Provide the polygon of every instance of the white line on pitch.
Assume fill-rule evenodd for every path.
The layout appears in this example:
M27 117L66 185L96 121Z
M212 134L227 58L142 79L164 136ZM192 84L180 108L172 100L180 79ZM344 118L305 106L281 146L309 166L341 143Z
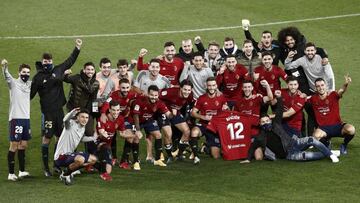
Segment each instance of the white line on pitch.
M169 34L180 33L196 32L213 31L218 30L237 29L243 27L239 25L237 26L220 27L206 28L192 29L184 30L162 31L145 32L127 33L100 34L78 35L51 36L10 36L0 37L0 39L55 39L76 38L84 38L107 37L119 37L124 36L147 35ZM353 13L355 14L338 15L334 16L318 17L302 19L274 22L257 24L251 25L251 27L255 27L264 26L284 24L290 23L294 23L312 21L332 19L351 17L360 16L360 13Z

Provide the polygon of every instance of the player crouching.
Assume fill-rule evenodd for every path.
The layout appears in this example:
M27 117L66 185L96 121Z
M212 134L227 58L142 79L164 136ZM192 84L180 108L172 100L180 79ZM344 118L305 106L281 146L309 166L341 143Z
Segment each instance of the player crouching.
M100 176L104 181L110 181L113 179L110 175L112 168L112 161L111 144L116 131L119 131L119 135L124 138L128 138L132 138L132 134L131 137L127 134L125 134L125 129L124 118L120 114L120 104L116 101L112 100L109 104L109 109L106 115L107 119L105 122L99 120L97 123L97 132L99 136L97 142L97 155L100 162L99 166Z
M79 152L75 152L76 149L81 141L86 142L93 141L97 138L94 136L90 137L84 136L85 128L89 118L89 114L87 110L80 110L78 107L66 114L63 120L64 122L64 128L60 137L58 143L54 157L55 163L58 167L67 167L60 176L60 179L67 185L72 184L72 173L77 170L88 165L92 165L96 163L97 158L93 155L87 153Z

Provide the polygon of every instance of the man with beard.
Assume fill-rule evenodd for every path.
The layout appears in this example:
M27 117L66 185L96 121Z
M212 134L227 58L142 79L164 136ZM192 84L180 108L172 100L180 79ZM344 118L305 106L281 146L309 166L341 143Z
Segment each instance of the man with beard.
M220 54L222 58L226 58L229 55L235 55L233 56L238 57L240 56L242 52L235 43L234 39L230 37L225 37L224 41L224 45L222 49L220 49Z
M75 44L75 48L70 56L63 63L54 66L52 55L48 53L44 53L42 57L42 61L37 61L36 64L37 72L32 81L30 97L32 100L38 92L40 99L40 103L42 115L42 145L41 150L44 169L44 175L47 177L52 176L48 164L48 149L52 136L56 135L55 142L55 150L56 148L57 139L61 134L62 130L64 113L62 108L66 103L63 87L64 72L69 69L75 62L79 54L82 43L82 39L76 39Z
M302 110L303 110L306 100L307 99L302 96L302 94L298 89L299 85L297 80L294 76L289 76L286 81L287 85L287 89L281 89L281 93L283 101L283 129L287 132L289 136L298 135L296 136L301 137L301 131L303 116Z
M301 66L303 69L308 80L311 92L313 93L316 91L315 84L315 80L318 78L323 77L323 78L328 86L328 90L333 91L335 90L335 80L333 71L330 62L324 65L322 62L322 58L316 53L317 49L314 43L308 42L305 46L305 52L304 50L305 55L300 58L293 60L293 55L288 56L285 61L285 70L289 70L296 69Z
M230 109L232 109L235 103L236 99L236 97L240 94L242 81L244 80L248 72L247 71L245 67L237 63L236 59L234 55L230 55L226 57L225 63L220 69L216 77L217 84L220 89L223 93L225 97L228 101L228 105Z
M214 77L213 73L210 68L206 67L203 56L200 52L197 52L193 54L192 63L194 65L189 65L183 69L182 73L180 77L180 81L182 81L186 79L190 81L194 86L193 90L194 98L196 99L200 96L204 94L206 91L206 80L210 77Z
M253 68L259 66L261 63L261 54L257 52L254 49L254 47L251 41L252 40L244 40L242 51L243 51L241 55L237 57L238 63L246 67L251 76L252 72L253 74Z
M320 78L315 80L316 94L310 97L309 101L315 113L315 117L317 122L319 126L314 132L314 137L321 139L324 143L328 144L329 140L333 137L342 137L345 139L341 145L340 150L341 154L347 154L347 147L348 143L352 140L355 135L355 128L353 125L343 122L340 117L340 112L339 101L340 99L346 91L348 86L351 82L351 78L346 74L344 86L337 91L328 91L326 83L324 79Z
M176 127L181 133L181 137L178 146L177 158L182 159L183 152L187 146L190 136L190 129L188 125L187 121L183 114L179 111L185 106L189 104L193 103L193 96L192 92L193 84L188 80L184 80L180 83L180 87L176 87L167 89L162 91L159 98L162 102L163 101L172 114L173 117L170 119L170 123L167 123L162 126L171 125ZM167 147L166 151L168 155L168 162L172 161L173 156L171 153L172 149ZM169 143L170 145L173 143Z
M107 118L106 113L108 112L109 108L109 104L111 101L115 101L119 103L120 107L120 115L124 117L125 119L125 124L128 125L129 121L128 122L128 118L130 114L130 110L131 106L134 101L139 95L135 91L131 90L131 86L129 80L125 78L121 79L120 78L119 85L120 89L111 93L109 97L102 107L101 110L101 114L100 121L102 122L106 122ZM127 158L132 148L132 144L129 139L125 139L122 156L119 165L120 168L126 169L130 169L130 167ZM116 162L116 152L117 151L112 148L112 154L113 158L112 162L113 166ZM126 129L124 134L132 134L132 129ZM116 136L114 136L112 141L114 142Z
M163 56L160 56L160 74L166 77L170 81L172 86L178 86L180 81L179 80L180 75L184 67L184 62L179 58L175 57L176 50L173 42L166 42L164 45L164 49ZM141 49L139 54L137 66L139 71L143 70L147 70L149 66L149 64L144 64L143 61L143 57L147 54L147 50L145 49Z
M280 78L285 81L287 77L287 75L282 68L272 64L273 60L273 57L271 53L267 51L262 54L262 65L256 68L255 67L255 71L254 78L257 78L257 81L266 80L270 86L272 92L274 93L275 90L279 90L281 89L281 85ZM258 84L255 84L256 88L256 90L260 93L264 95L266 94L266 89L265 89Z
M192 109L191 114L192 117L200 121L191 129L191 137L189 143L193 153L194 157L194 164L200 163L200 159L198 156L198 138L205 135L208 147L210 146L211 155L215 158L220 158L220 148L219 143L216 142L216 138L213 136L209 136L206 133L206 129L207 123L211 120L212 116L216 115L221 111L228 108L226 98L222 94L220 95L217 94L218 90L215 77L209 77L206 81L206 93L200 96Z
M278 66L280 54L280 50L278 41L273 39L272 34L270 31L266 30L262 32L261 38L260 42L257 42L252 36L249 30L250 24L249 20L243 19L242 21L242 25L245 35L246 39L251 40L254 47L256 51L261 53L265 51L270 51L274 56L273 64Z
M155 138L155 159L153 163L156 167L157 166L165 167L166 165L160 158L162 150L162 142L160 130L157 122L154 118L155 113L162 114L169 118L173 117L171 113L163 102L159 100L159 89L156 85L152 85L148 87L147 96L139 97L135 100L131 113L131 118L133 119L130 123L130 125L134 125L135 129L135 137L133 143L137 143L143 136L141 130L144 129L145 133ZM133 147L134 168L137 168L137 170L140 170L140 165L137 159L138 159L139 146L138 144Z

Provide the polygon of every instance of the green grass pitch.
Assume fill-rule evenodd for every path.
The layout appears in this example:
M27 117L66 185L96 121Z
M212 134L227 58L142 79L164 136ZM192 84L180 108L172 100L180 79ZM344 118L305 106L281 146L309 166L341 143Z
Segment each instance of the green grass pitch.
M76 176L74 185L67 187L56 178L45 178L42 173L40 153L40 112L38 95L31 103L32 140L27 151L27 170L32 174L31 178L16 182L7 182L8 118L8 91L5 81L0 79L0 202L176 202L313 202L338 201L358 202L360 191L360 144L358 136L349 144L349 154L340 158L340 163L334 165L328 160L301 163L285 161L267 162L268 161L255 162L249 165L240 165L238 161L213 160L203 155L200 166L193 166L191 162L177 163L165 168L159 168L144 164L139 172L114 169L112 182L103 182L97 174ZM136 1L120 0L57 1L53 0L31 1L19 0L11 1L3 0L0 6L0 58L5 58L9 61L10 71L15 77L19 63L26 63L32 66L32 77L35 73L34 63L46 51L53 53L55 63L59 63L69 55L74 45L75 38L28 39L10 39L5 37L40 36L62 36L173 31L234 26L241 25L241 19L245 18L250 19L251 24L262 24L320 17L360 14L360 4L358 0L339 1L333 0L306 1L276 0L272 1L246 0L193 0L140 0ZM349 73L353 81L341 102L342 119L358 127L360 123L360 106L356 104L360 94L359 51L360 15L355 16L258 26L250 28L255 38L259 38L261 32L266 29L272 31L275 36L280 29L287 26L297 26L308 39L328 51L330 62L335 72L337 89L343 82L343 75ZM112 59L114 65L119 58L136 58L139 50L144 47L149 50L146 61L162 52L163 43L170 40L175 42L178 48L182 39L194 37L199 34L205 43L213 39L221 43L225 36L232 36L240 46L245 37L241 28L218 30L138 35L99 37L83 37L83 47L76 63L73 68L73 72L78 72L86 61L93 61L96 65L104 55ZM334 146L339 147L341 139L333 139ZM142 140L141 159L145 156L144 143ZM118 148L119 154L123 142L121 141ZM67 94L69 86L65 85Z

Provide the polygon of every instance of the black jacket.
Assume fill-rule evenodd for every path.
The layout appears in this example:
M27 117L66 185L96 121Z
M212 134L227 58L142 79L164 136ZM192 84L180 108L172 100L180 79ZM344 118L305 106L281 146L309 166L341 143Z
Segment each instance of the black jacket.
M69 98L66 106L68 111L70 111L76 107L85 108L91 112L92 108L92 102L96 100L99 87L99 83L96 79L96 74L94 74L92 78L90 80L82 70L81 69L80 73L72 76L65 75L64 82L69 83L71 84L71 88L69 94Z
M280 48L279 44L277 40L273 40L272 43L272 49L270 51L273 55L273 64L278 66L278 65L280 58ZM251 31L245 31L244 30L246 39L247 39L251 40L255 50L258 52L262 53L263 52L268 50L262 49L261 50L258 46L258 43L252 36L250 32Z
M71 54L64 62L60 64L55 66L52 70L45 70L41 62L37 61L35 64L37 71L32 80L31 93L29 98L33 99L37 92L39 94L40 100L41 111L44 113L57 111L62 109L66 102L66 99L64 93L63 85L64 71L71 68L74 63L75 63L80 51L79 49L75 48Z

